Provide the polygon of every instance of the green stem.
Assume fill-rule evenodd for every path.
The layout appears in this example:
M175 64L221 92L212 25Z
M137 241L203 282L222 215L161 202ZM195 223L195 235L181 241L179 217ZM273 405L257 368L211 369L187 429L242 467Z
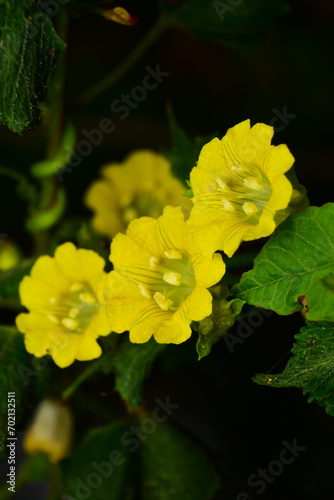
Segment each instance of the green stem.
M136 62L140 59L143 54L158 38L164 30L167 24L167 17L163 14L148 32L124 60L110 73L104 78L87 90L82 93L73 103L71 107L74 108L85 105L108 89L108 88L112 86L126 74Z
M28 179L22 174L12 169L6 167L0 166L0 176L2 175L12 179L18 183L20 188L20 196L27 200L33 201L36 195L36 190L34 185L30 183Z

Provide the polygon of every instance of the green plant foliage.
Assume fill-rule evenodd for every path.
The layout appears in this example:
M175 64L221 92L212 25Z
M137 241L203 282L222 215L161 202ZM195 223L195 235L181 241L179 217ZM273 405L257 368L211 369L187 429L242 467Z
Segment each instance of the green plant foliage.
M61 462L60 467L62 475L62 481L58 492L54 499L73 500L80 498L90 498L94 500L120 500L133 498L133 488L129 480L130 470L129 449L124 442L124 435L131 426L131 422L123 421L89 431L81 445L71 457Z
M0 352L0 385L1 389L0 408L0 456L5 455L6 451L5 445L6 439L8 435L7 431L8 419L8 392L15 392L16 420L15 428L18 429L19 422L26 409L26 398L27 394L25 380L19 367L30 365L30 357L25 348L23 340L23 335L18 332L15 327L0 326L0 341L1 345Z
M321 280L334 270L334 227L332 222L334 217L334 203L329 203L321 207L311 207L300 213L292 216L279 226L277 232L273 235L255 260L253 269L243 275L240 283L232 287L232 293L237 297L253 305L273 310L282 315L287 315L304 308L307 320L322 321L334 321L334 299L332 293L327 291Z
M269 7L267 0L243 0L231 2L215 0L209 3L204 0L189 0L184 2L172 12L172 21L176 24L180 24L186 27L199 36L217 42L222 43L241 51L248 53L257 48L258 44L266 30L279 18L288 13L290 9L286 0L272 0Z
M210 353L212 345L219 341L221 338L233 325L237 316L241 313L242 308L245 302L239 299L233 299L230 301L223 299L221 300L213 300L213 308L212 315L200 322L199 327L199 335L196 347L199 360Z
M13 299L18 302L19 289L19 285L24 276L30 273L31 268L33 264L33 260L29 259L21 262L21 264L3 273L0 273L0 299Z
M297 387L303 390L304 395L308 395L308 402L317 402L320 406L324 406L328 414L334 415L334 324L323 322L316 323L308 322L295 337L297 341L292 350L293 355L282 374L259 374L254 377L255 382L262 385L269 385L272 387Z
M142 398L141 394L143 384L153 362L157 355L165 349L165 345L159 344L153 339L143 344L133 344L128 341L117 347L112 360L112 365L116 375L116 389L131 408L136 408L141 404ZM107 368L105 364L103 371L106 372Z
M52 72L60 52L65 49L65 45L55 32L52 22L41 8L37 0L21 0L17 2L13 0L0 0L0 85L1 89L0 106L0 125L6 125L15 132L22 132L35 126L38 122L40 111L38 105L46 96L46 87L49 76Z
M116 348L106 352L98 359L92 362L88 368L64 391L63 397L67 398L80 386L82 382L101 370L105 375L114 372L116 377L116 389L129 407L136 408L141 405L142 399L141 393L145 379L156 356L164 350L165 345L157 344L153 338L149 341L143 344L132 344L127 338L120 344L118 344Z
M62 485L53 499L72 500L86 496L95 500L163 500L173 498L185 500L210 500L220 486L219 478L212 464L201 447L170 424L155 422L148 413L144 418L132 418L90 431L75 453L60 463L62 478ZM149 419L151 424L147 425Z
M190 139L180 126L179 126L173 113L171 107L168 107L167 113L172 145L170 149L165 152L165 154L171 163L174 174L183 181L188 178L191 170L196 164L202 147L216 136L216 132L205 137L198 137L193 140ZM193 197L191 189L185 193L185 196ZM187 183L191 188L190 183Z
M158 424L157 430L141 443L141 453L143 481L142 486L142 500L168 500L172 498L186 500L210 500L214 494L221 486L219 478L212 464L199 446L190 438L174 427L168 424Z

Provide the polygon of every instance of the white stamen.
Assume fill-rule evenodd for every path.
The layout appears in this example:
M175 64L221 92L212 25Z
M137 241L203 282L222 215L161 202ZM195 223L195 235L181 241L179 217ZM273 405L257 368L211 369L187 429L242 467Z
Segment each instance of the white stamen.
M149 260L150 266L151 269L155 269L156 265L159 264L159 259L155 257L151 257Z
M123 213L123 218L124 222L128 224L129 223L136 218L138 218L139 215L136 209L130 206L131 207L126 208L126 209Z
M167 311L170 305L171 306L173 304L173 300L172 302L171 300L166 298L162 293L158 292L156 292L153 297L154 299L162 310Z
M78 324L78 322L73 320L74 319L67 318L63 318L61 322L67 329L71 330L75 330L77 328Z
M217 178L217 182L221 190L226 191L228 190L228 187L226 183L219 177Z
M76 308L72 308L69 312L69 314L70 318L74 318L72 319L76 318L77 314L78 316L79 311L80 310Z
M83 288L83 284L79 283L75 283L71 285L70 290L73 291L78 291L82 289Z
M237 166L231 166L230 168L233 172L238 173L242 173L244 171L242 167L239 165Z
M164 255L169 259L182 259L182 255L179 251L175 250L167 250L169 251L165 251Z
M52 322L56 324L59 324L59 320L54 316L52 315L48 315L48 319Z
M242 207L244 211L247 215L252 215L256 214L259 210L259 209L254 203L246 202L245 202Z
M152 296L149 291L146 286L140 283L138 286L139 286L140 291L143 296L149 299L152 299Z
M163 276L163 280L171 285L180 286L181 282L181 275L180 273L170 272L166 272Z
M213 184L209 184L207 187L207 191L211 193L215 192L216 190L216 186Z
M249 188L250 189L258 191L263 189L263 186L259 183L257 179L253 177L247 177L244 181L245 186Z
M235 210L235 208L231 202L225 198L222 198L221 201L225 210L230 212L234 212Z
M81 293L79 296L80 300L85 303L88 304L94 304L96 301L96 299L92 294L88 293Z

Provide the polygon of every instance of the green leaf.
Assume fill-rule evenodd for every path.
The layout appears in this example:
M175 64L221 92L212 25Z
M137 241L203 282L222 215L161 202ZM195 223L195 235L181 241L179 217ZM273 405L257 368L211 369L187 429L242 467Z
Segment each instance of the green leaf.
M221 486L219 478L213 466L202 449L191 439L175 428L168 424L158 424L157 428L147 439L142 442L141 449L142 471L143 480L142 489L142 500L168 500L172 498L186 500L211 500L214 494Z
M66 206L66 197L65 192L62 188L58 188L56 195L56 199L51 207L39 212L35 213L27 220L25 224L26 228L29 232L36 233L44 231L50 228L57 223L62 216L65 210Z
M24 276L30 273L31 268L34 260L30 259L23 262L19 265L5 272L0 274L0 296L4 298L18 297L18 288L20 283Z
M70 160L75 147L76 139L76 131L74 126L71 122L67 122L64 131L59 148L59 149L54 157L43 160L32 165L31 170L32 175L38 178L50 176L56 174L63 169Z
M98 359L90 364L77 380L74 381L63 393L64 398L70 397L77 388L87 379L101 370L105 375L114 372L116 377L116 389L124 400L125 399L129 407L136 408L140 406L142 399L141 393L144 382L150 368L156 356L164 350L165 345L156 343L153 338L149 341L143 344L133 344L129 340L125 337L123 342L105 353Z
M190 182L186 180L189 176L190 172L197 162L199 154L203 146L217 135L216 132L205 137L198 137L193 140L190 139L178 124L172 111L171 107L168 107L167 112L168 119L172 144L171 148L164 153L171 163L174 174L191 188ZM190 197L193 195L190 189L183 195Z
M199 336L197 341L196 348L198 355L198 360L210 353L212 345L219 341L221 338L233 325L237 316L241 313L242 308L245 302L239 299L233 299L229 301L224 299L213 300L213 308L211 316L208 317L199 323Z
M321 207L311 207L300 213L291 216L282 224L278 227L277 231L269 240L255 260L253 270L243 274L240 283L232 287L232 293L237 297L253 305L273 310L279 314L286 315L302 309L303 305L306 313L306 319L316 321L334 321L334 299L332 294L326 290L321 280L334 270L334 203L329 203Z
M333 273L329 273L329 274L321 279L321 282L324 287L332 293L334 293L334 275Z
M15 132L22 132L33 127L38 123L40 112L38 105L46 96L46 88L49 77L53 70L60 52L65 49L65 44L57 35L50 19L41 7L39 0L0 0L0 85L1 89L0 104L0 125L6 125Z
M158 343L152 337L149 341L143 344L134 344L128 341L117 347L112 360L112 366L116 373L116 390L120 393L121 397L127 401L128 405L132 408L137 408L141 403L142 399L141 394L144 381L156 356L162 352L166 346ZM105 363L104 372L106 373L109 368Z
M254 377L254 381L261 385L269 385L272 387L297 387L302 389L304 395L308 395L308 402L317 402L320 406L324 406L328 414L334 416L334 324L323 322L316 323L308 322L295 337L297 341L292 350L293 355L282 374L259 374Z
M58 494L54 498L65 500L74 500L78 498L92 498L92 500L125 500L132 497L128 496L133 489L130 470L129 449L124 442L123 437L130 427L130 423L123 421L89 431L82 444L72 456L62 461L59 466L62 475L62 479Z
M59 463L61 482L57 494L51 499L74 500L81 498L91 498L93 500L166 500L172 498L186 500L210 500L219 488L220 483L216 470L203 449L193 439L166 423L160 421L168 417L158 405L158 417L154 418L154 413L145 415L138 419L134 417L89 431L87 435L72 456Z
M239 0L232 2L215 0L209 3L205 0L189 0L184 2L178 7L170 8L170 15L174 24L180 24L188 28L198 36L224 44L241 51L247 53L253 52L257 47L259 42L266 31L275 21L290 11L289 5L286 0L272 0L269 7L267 0Z
M29 366L31 357L26 351L23 340L23 335L17 331L15 327L0 326L0 341L1 345L0 352L0 385L1 389L0 406L0 456L5 455L6 451L5 444L8 434L7 430L8 420L8 392L15 392L15 403L16 413L15 417L16 423L15 428L17 429L25 409L27 401L26 392L27 381L23 375L20 368Z

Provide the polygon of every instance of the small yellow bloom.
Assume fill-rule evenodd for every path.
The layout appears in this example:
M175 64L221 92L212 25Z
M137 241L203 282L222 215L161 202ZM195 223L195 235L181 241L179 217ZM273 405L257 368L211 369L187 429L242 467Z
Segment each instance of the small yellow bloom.
M113 332L121 333L129 329L131 343L145 343L153 334L157 342L178 344L188 339L191 334L190 322L199 321L212 313L212 296L207 289L217 283L225 273L225 266L219 253L206 259L196 248L191 235L187 231L181 207L166 206L162 216L157 219L143 217L130 223L126 235L118 234L112 242L110 259L115 269L108 275L105 293L107 304L107 309L110 314Z
M115 7L115 8L105 11L103 15L107 19L117 23L129 26L136 24L138 18L136 17L131 16L127 10L122 7Z
M107 165L102 170L103 179L94 182L87 192L85 199L85 204L95 212L92 222L93 227L96 231L112 238L119 232L125 233L128 224L133 220L141 216L159 217L166 205L181 206L185 214L189 214L192 203L190 199L183 196L186 188L181 182L172 176L170 163L161 155L148 150L135 151L128 156L124 163Z
M17 245L13 241L4 239L0 239L0 271L7 271L18 265L21 257L21 253Z
M72 415L67 407L56 401L49 400L45 400L40 403L37 409L34 419L24 438L23 446L25 451L29 454L44 453L48 456L51 462L55 463L64 458L69 454L72 439L73 427Z
M31 276L24 277L19 288L21 303L28 308L30 312L19 314L16 319L17 328L25 335L25 345L28 352L39 358L49 353L57 365L62 368L66 367L73 363L75 359L83 361L99 357L102 351L96 340L99 336L108 335L111 331L104 304L103 291L107 275L103 270L105 265L105 260L92 250L78 249L70 242L63 244L56 249L55 257L43 256L38 258L31 271Z
M228 256L232 256L243 240L248 241L270 235L275 229L278 221L282 222L289 214L288 205L293 198L298 198L299 194L284 174L293 166L294 159L286 145L272 146L271 141L274 132L272 127L261 123L250 127L250 121L246 120L228 130L222 140L216 138L204 146L200 154L197 167L194 167L190 175L191 184L194 195L193 199L194 205L188 222L190 230L194 232L195 241L201 250L209 254L219 249L224 251Z

